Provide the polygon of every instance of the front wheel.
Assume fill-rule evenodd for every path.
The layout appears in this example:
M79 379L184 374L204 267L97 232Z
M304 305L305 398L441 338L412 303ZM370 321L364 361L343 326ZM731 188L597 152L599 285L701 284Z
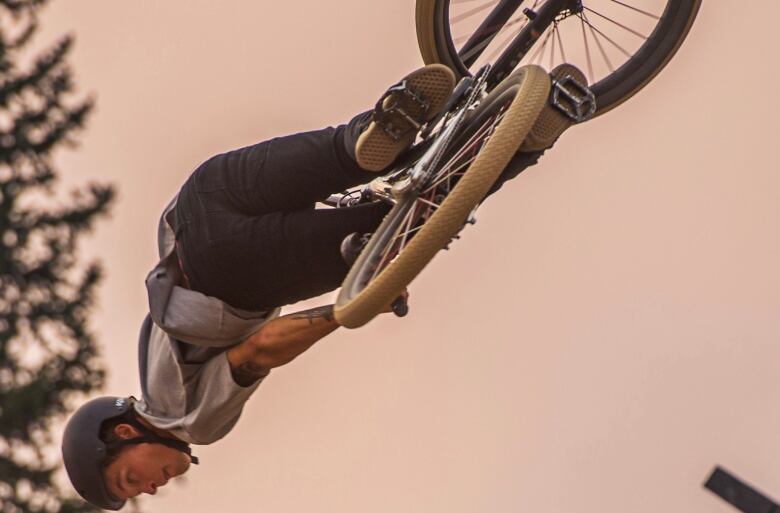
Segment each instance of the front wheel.
M560 63L570 63L585 71L598 105L597 115L603 114L630 98L651 81L667 64L679 48L689 32L700 7L702 0L571 0L544 33L538 35L535 43L519 60L519 65L536 64L552 69ZM416 25L419 46L425 63L437 62L447 65L458 75L466 76L486 63L516 62L505 55L515 38L528 25L530 16L551 0L416 0ZM499 70L504 74L512 70Z
M364 325L390 304L423 269L439 250L445 247L466 223L469 215L484 197L529 133L548 99L551 83L547 71L537 66L528 66L518 70L499 85L472 111L442 159L441 164L428 178L420 189L399 199L368 242L345 279L335 306L335 315L338 322L345 327L354 328Z

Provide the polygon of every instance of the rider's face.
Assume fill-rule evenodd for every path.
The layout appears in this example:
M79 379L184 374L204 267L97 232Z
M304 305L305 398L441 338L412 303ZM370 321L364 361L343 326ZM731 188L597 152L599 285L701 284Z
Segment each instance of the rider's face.
M125 447L117 458L104 469L104 478L110 493L120 499L128 499L143 493L154 495L160 487L165 485L169 480L182 474L188 470L190 463L189 455L164 445L155 443L144 443Z

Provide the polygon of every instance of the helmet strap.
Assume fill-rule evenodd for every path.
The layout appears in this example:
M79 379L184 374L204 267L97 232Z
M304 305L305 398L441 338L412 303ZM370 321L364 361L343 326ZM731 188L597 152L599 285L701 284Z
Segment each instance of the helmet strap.
M145 426L135 419L127 419L124 423L132 425L142 432L142 436L131 439L123 440L109 444L111 448L133 445L144 443L158 443L169 447L184 453L189 456L193 464L199 464L199 459L193 455L190 446L186 443L182 441L164 437L152 432Z

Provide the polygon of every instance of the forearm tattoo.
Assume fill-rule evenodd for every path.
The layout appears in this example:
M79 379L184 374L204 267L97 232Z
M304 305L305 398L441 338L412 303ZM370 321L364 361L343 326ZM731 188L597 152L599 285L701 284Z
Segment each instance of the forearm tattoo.
M330 322L334 320L333 305L329 305L327 306L319 307L290 315L290 319L307 319L310 324L314 324L317 319L323 319Z
M246 362L231 370L232 375L235 382L242 387L246 387L251 385L261 378L268 374L268 369L265 368L251 361L250 362Z

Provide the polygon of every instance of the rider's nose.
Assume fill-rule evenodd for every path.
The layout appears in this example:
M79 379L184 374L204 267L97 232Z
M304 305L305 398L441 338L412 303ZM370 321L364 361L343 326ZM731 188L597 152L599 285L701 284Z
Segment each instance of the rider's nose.
M153 481L149 481L146 485L144 491L146 493L152 495L156 494L157 490L157 486Z

